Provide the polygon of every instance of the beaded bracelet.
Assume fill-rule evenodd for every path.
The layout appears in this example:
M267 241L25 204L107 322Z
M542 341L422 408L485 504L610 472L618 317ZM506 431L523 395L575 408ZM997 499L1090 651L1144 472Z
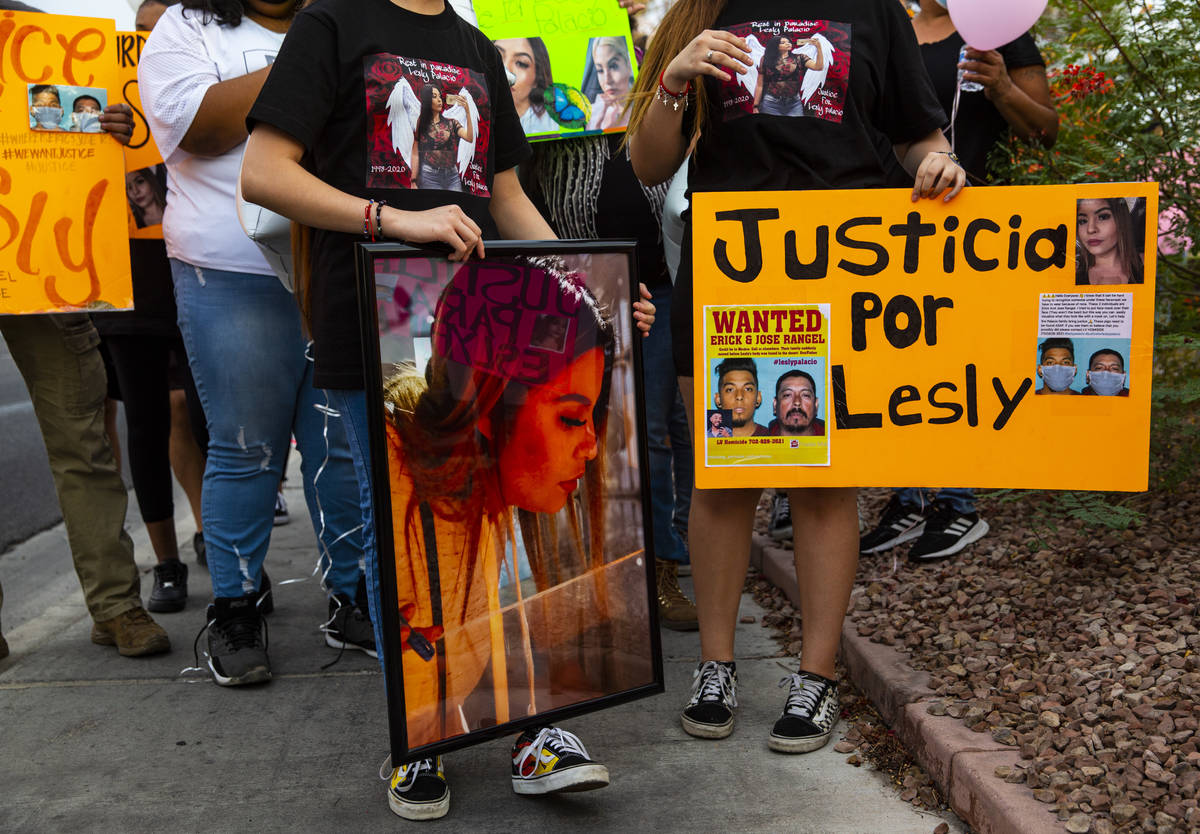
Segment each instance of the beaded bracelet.
M375 202L375 216L376 234L380 240L384 240L384 234L382 226L382 208L386 205L386 201L380 200Z

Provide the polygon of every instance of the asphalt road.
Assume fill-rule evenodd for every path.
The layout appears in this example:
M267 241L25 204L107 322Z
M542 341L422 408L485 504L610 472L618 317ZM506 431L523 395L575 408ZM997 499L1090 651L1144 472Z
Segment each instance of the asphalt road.
M24 383L2 338L0 338L0 426L4 426L0 433L0 555L37 533L58 523L61 518L43 440ZM124 415L119 413L118 424L124 441Z

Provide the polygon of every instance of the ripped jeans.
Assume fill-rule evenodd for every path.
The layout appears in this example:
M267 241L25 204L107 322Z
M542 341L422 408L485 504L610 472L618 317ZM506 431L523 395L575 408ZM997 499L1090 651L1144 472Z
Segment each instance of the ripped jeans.
M312 386L312 362L308 360L297 304L275 276L202 269L173 258L171 264L181 330L210 435L202 498L202 517L214 598L233 598L257 591L273 525L273 510L288 443L294 434L300 455L304 493L315 531L322 543L320 560L328 591L355 596L363 553L358 486L343 424L314 407L327 405L324 393Z

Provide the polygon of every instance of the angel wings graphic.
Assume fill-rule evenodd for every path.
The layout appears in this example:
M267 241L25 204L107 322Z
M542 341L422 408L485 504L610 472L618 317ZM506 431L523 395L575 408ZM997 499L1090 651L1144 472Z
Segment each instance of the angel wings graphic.
M412 171L412 151L421 114L420 98L406 78L401 77L395 85L386 103L388 113L387 124L390 128L392 150L401 155L407 167ZM460 178L464 177L475 154L476 142L478 138L479 111L473 97L467 88L463 86L456 95L461 102L445 108L442 114L443 118L452 119L470 127L471 140L458 138L457 167Z
M798 55L811 59L817 58L819 46L823 67L819 70L810 69L805 72L801 87L801 102L807 106L818 90L822 88L826 80L835 50L830 41L819 33L811 36L817 44L807 43L795 51ZM762 60L767 47L753 34L746 37L753 62L745 74L737 76L738 80L753 96L756 90Z

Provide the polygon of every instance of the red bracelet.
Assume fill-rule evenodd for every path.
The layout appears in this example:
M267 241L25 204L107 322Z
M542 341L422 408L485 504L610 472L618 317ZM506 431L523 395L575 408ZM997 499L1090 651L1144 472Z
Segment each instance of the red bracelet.
M369 238L373 243L375 240L374 230L371 225L371 213L374 205L374 201L368 201L364 209L364 225L363 229L364 237Z
M683 90L677 93L670 90L664 83L665 69L660 73L659 87L665 94L675 99L683 98L690 90L690 81L686 82Z

